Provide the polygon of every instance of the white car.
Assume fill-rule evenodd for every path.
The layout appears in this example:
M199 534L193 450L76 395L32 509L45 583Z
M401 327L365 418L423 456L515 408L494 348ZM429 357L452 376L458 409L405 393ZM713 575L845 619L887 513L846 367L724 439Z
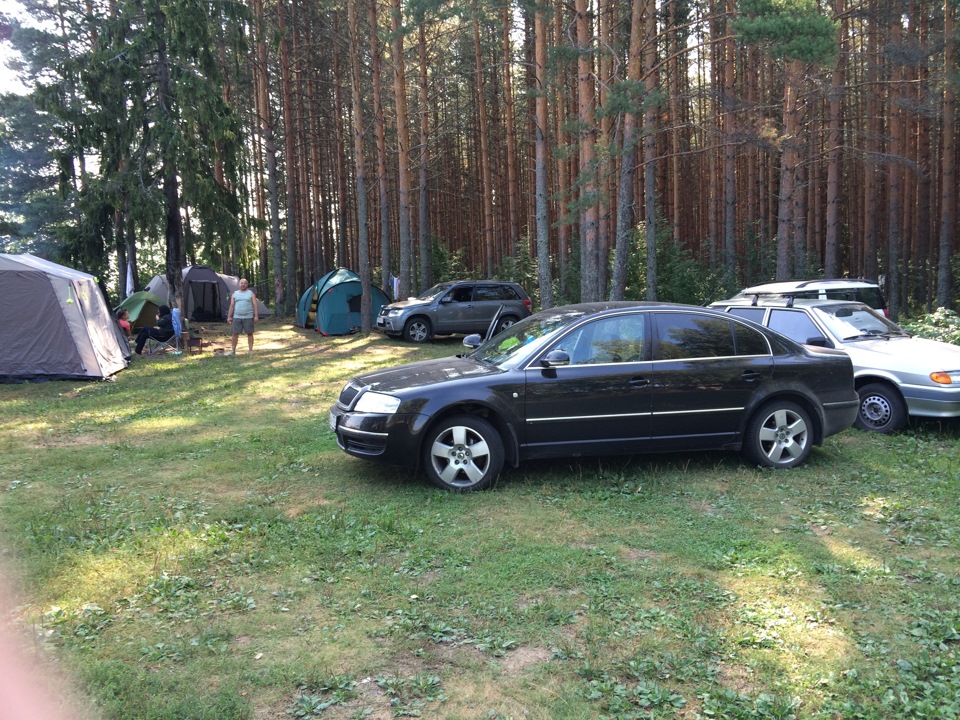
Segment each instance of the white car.
M960 417L960 346L912 336L897 325L863 303L819 299L738 296L729 300L712 303L713 307L764 325L800 343L842 349L848 353L853 363L856 389L860 398L859 414L855 425L861 429L885 433L895 432L906 424L908 416L933 417Z
M861 302L889 317L886 301L880 288L876 283L861 279L839 278L837 279L824 279L789 281L777 281L746 288L737 295L735 299L750 297L769 297L822 299L843 300Z

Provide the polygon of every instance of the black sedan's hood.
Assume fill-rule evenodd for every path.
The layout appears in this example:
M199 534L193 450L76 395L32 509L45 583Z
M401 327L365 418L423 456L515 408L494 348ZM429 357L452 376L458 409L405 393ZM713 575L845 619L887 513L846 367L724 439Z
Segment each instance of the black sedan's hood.
M483 377L499 374L505 371L493 365L487 365L465 358L453 357L413 363L364 374L355 378L354 382L381 392L396 392L434 385L451 380L473 377Z

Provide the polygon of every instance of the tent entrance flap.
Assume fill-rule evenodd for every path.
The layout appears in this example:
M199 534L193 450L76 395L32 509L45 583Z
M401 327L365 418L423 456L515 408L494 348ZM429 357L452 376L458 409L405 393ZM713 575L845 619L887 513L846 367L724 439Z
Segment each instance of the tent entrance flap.
M190 317L198 321L220 321L224 316L219 295L219 286L217 282L198 281L194 280L190 284L189 288L190 296Z

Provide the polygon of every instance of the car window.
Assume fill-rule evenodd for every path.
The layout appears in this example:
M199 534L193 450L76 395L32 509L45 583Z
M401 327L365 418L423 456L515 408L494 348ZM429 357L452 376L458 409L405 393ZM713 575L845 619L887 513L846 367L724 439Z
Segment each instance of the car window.
M882 294L878 288L861 288L858 292L857 300L873 308L882 310L886 305L885 301Z
M662 313L657 315L659 359L665 360L716 357L729 357L736 355L732 327L733 321L692 313Z
M752 307L736 307L729 310L730 314L745 318L753 321L759 324L762 324L766 310L764 308Z
M451 291L448 297L454 302L470 302L474 286L470 285L466 286L458 286Z
M823 333L804 311L798 310L775 309L771 311L768 326L799 343L806 343L812 338L823 337Z
M516 295L512 289L506 286L500 285L476 285L473 300L478 301L516 300Z
M769 355L770 351L769 346L765 337L762 333L739 323L734 323L734 334L736 346L736 354L742 356Z
M635 314L603 318L581 327L564 337L551 349L564 351L570 356L572 365L638 362L645 359L645 322L643 314Z
M858 301L861 299L862 289L856 288L847 288L843 289L829 289L825 291L826 299L850 301Z
M438 284L421 293L416 299L424 301L432 300L448 290L450 284Z

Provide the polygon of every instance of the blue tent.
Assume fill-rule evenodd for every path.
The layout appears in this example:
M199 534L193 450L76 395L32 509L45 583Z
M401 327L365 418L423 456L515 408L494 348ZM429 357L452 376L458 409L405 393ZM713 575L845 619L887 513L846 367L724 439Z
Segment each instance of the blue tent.
M343 267L329 272L319 279L305 291L298 302L296 314L296 325L304 327L313 328L325 335L342 335L357 331L361 325L361 281L357 274ZM391 302L380 288L373 286L371 289L372 295L371 320L374 324L382 306Z

